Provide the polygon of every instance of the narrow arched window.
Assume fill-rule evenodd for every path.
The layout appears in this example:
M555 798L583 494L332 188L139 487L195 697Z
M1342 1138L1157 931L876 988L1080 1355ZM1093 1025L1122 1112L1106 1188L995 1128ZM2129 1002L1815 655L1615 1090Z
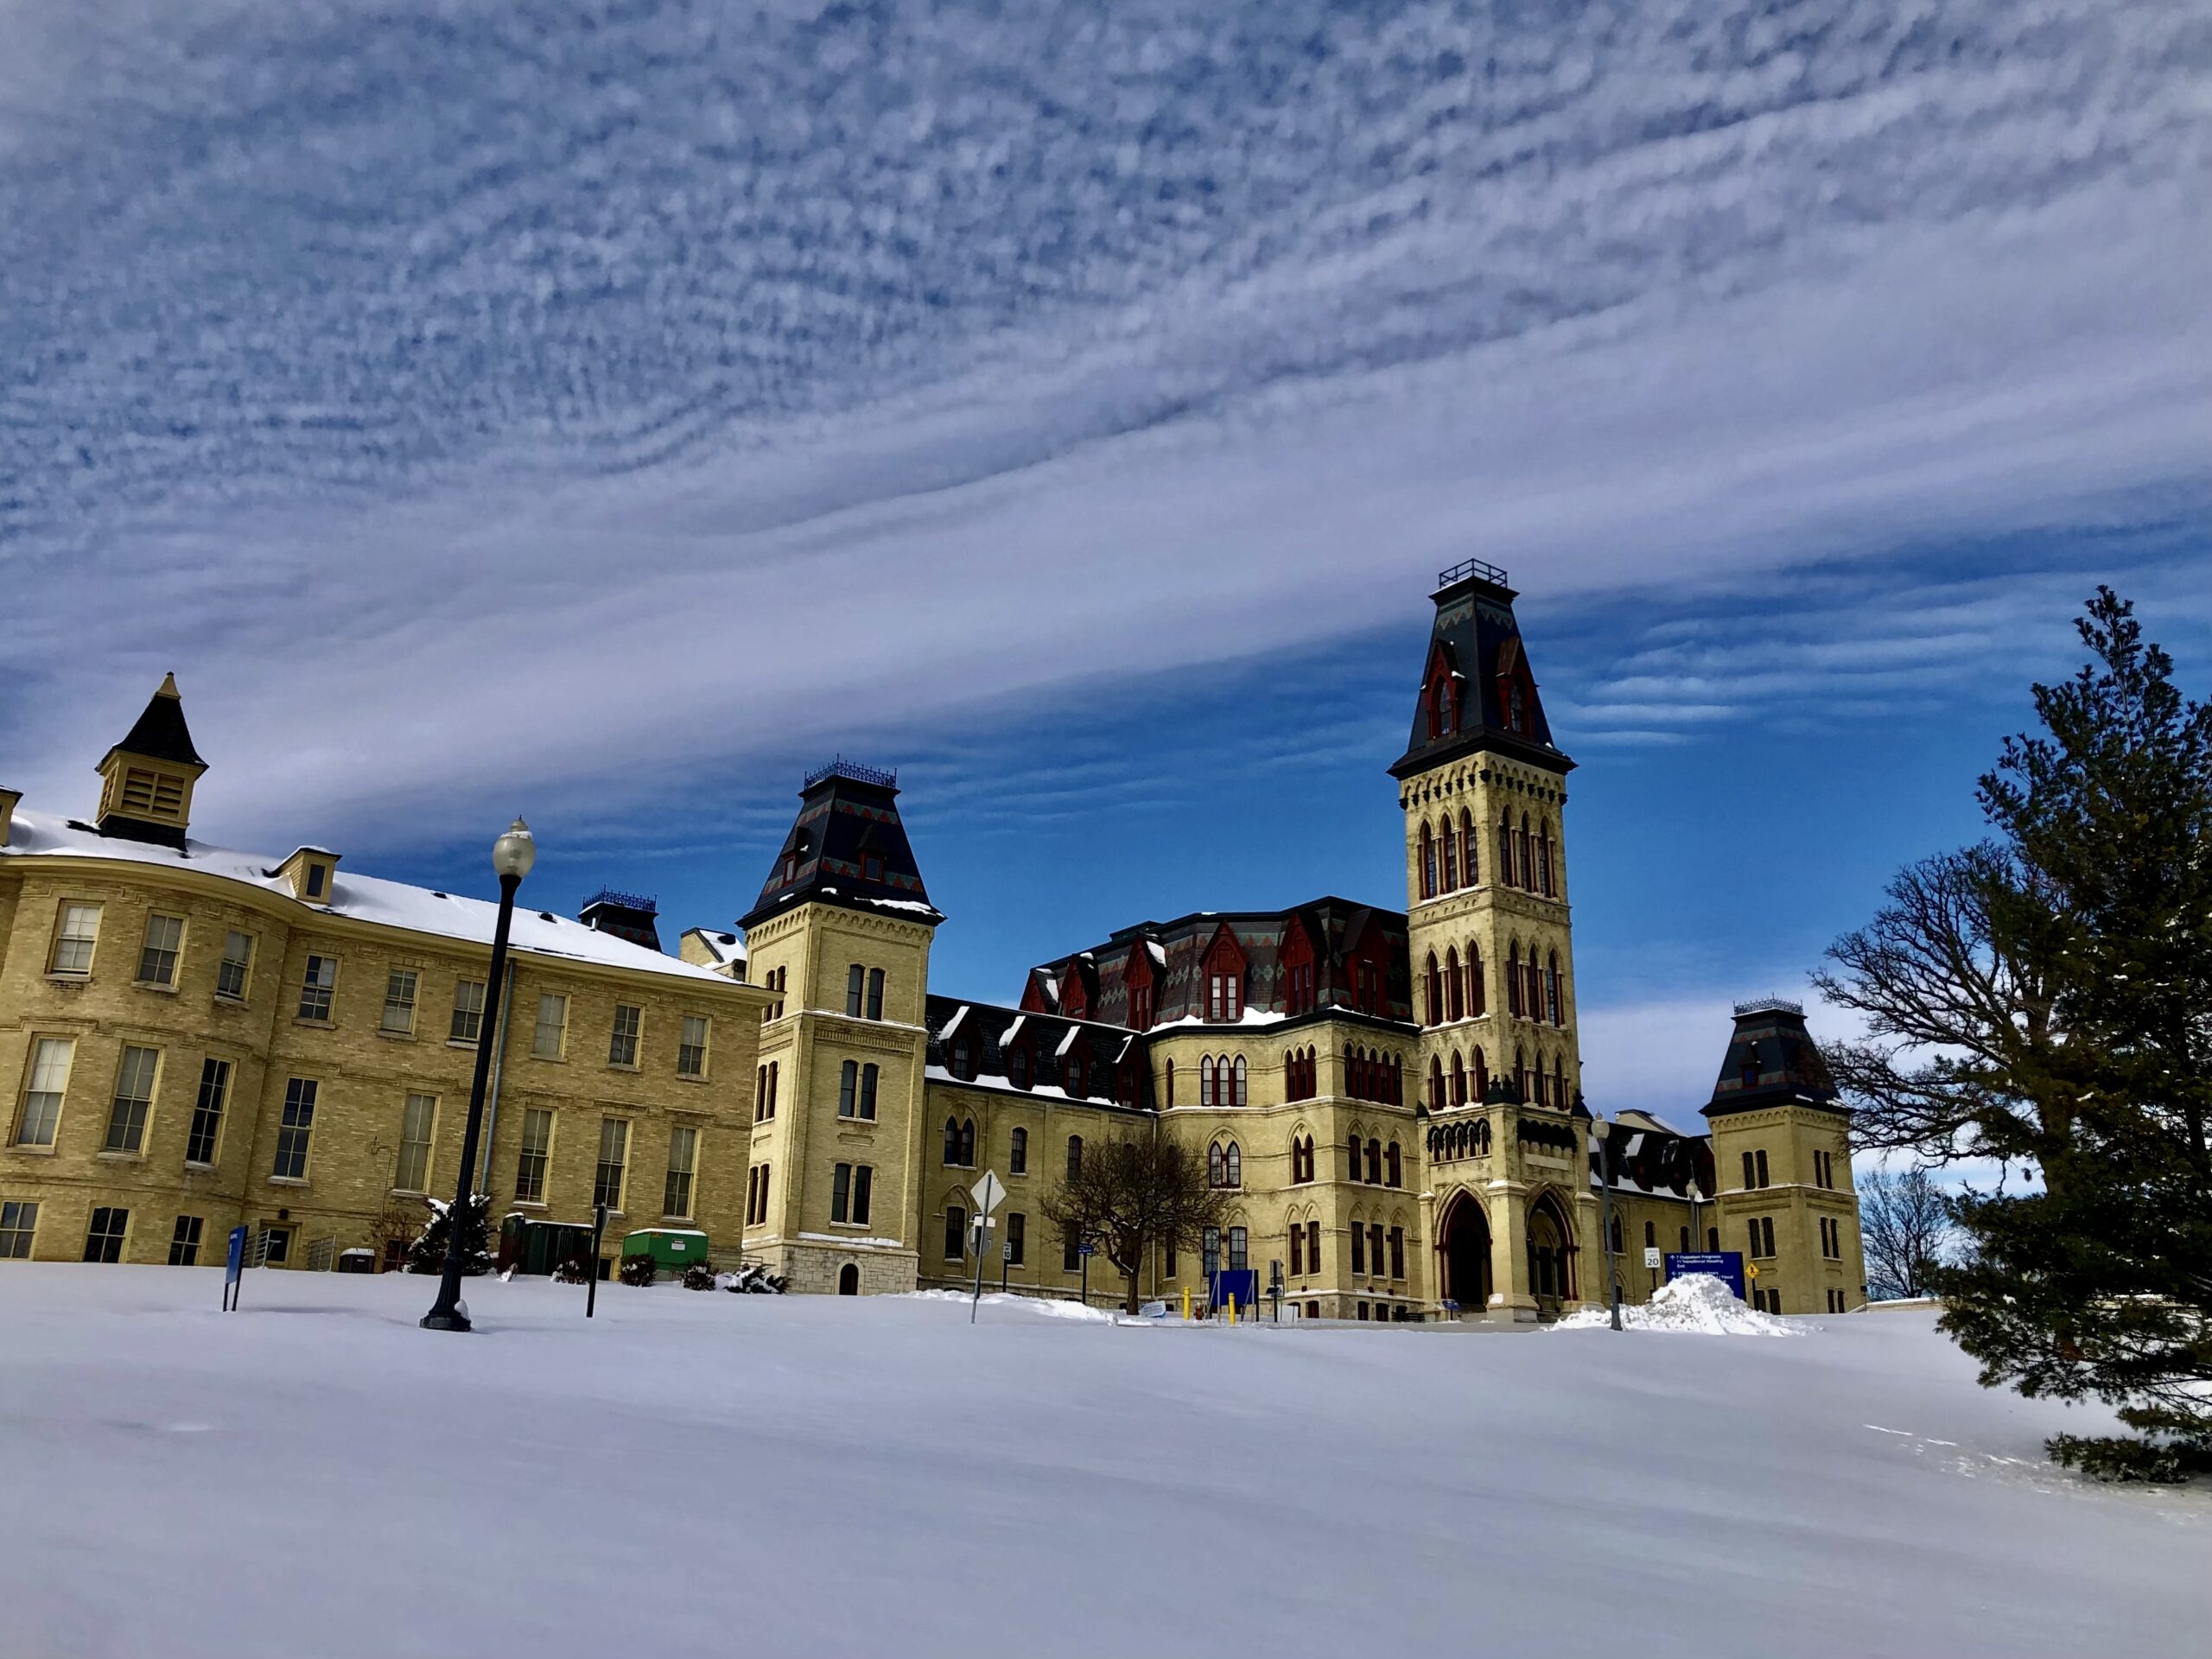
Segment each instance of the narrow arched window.
M1489 1083L1484 1051L1478 1046L1474 1051L1474 1084L1477 1100L1487 1100Z
M857 1062L847 1059L841 1065L837 1115L843 1119L855 1116L859 1069Z
M1385 1154L1385 1184L1393 1188L1402 1186L1402 1154L1399 1141L1392 1141L1387 1146Z
M1516 681L1510 689L1508 720L1509 729L1516 733L1524 732L1526 720L1522 689Z
M1451 1104L1455 1107L1465 1105L1467 1102L1465 1071L1461 1055L1455 1050L1452 1056L1451 1088Z
M1567 1080L1564 1074L1563 1065L1555 1065L1554 1082L1555 1103L1563 1109L1569 1108L1572 1103L1567 1090Z
M1514 885L1515 873L1512 844L1512 834L1510 817L1502 817L1498 828L1498 855L1497 880L1507 886Z
M1240 1055L1236 1059L1234 1065L1234 1092L1233 1105L1239 1107L1248 1105L1248 1071L1245 1058Z
M1066 1141L1066 1176L1072 1180L1081 1173L1083 1154L1083 1141L1081 1135L1071 1135Z
M1556 1027L1563 1025L1563 1010L1558 957L1555 951L1550 954L1548 965L1546 986L1548 1007L1550 1023Z
M1393 1056L1390 1061L1390 1072L1389 1093L1389 1103L1395 1105L1403 1105L1402 1082L1403 1062L1402 1057Z
M1429 1103L1432 1110L1442 1110L1446 1100L1444 1076L1440 1058L1432 1056L1429 1085Z
M1552 896L1554 893L1550 837L1548 820L1541 820L1538 825L1535 844L1536 863L1536 884L1538 891L1545 896Z
M970 1039L964 1033L956 1037L951 1057L951 1071L957 1077L971 1080L974 1076L973 1052Z
M1486 989L1479 947L1471 942L1466 960L1469 1010L1471 1016L1480 1017L1486 1014Z
M1071 1096L1082 1096L1086 1094L1086 1069L1084 1057L1079 1048L1071 1050L1066 1058L1065 1090Z
M1211 1107L1218 1103L1215 1096L1216 1083L1215 1064L1212 1057L1209 1055L1201 1057L1199 1103L1203 1107Z
M1436 896L1438 874L1436 851L1431 826L1425 820L1421 827L1420 845L1421 871L1420 878L1421 897L1426 899Z
M1473 818L1469 811L1463 809L1459 815L1459 837L1461 842L1464 880L1470 887L1478 884L1479 880L1478 852L1478 840Z
M1656 1246L1656 1223L1647 1219L1643 1225L1643 1243L1648 1247Z
M1209 1146L1207 1155L1208 1181L1210 1187L1219 1188L1224 1185L1224 1150L1220 1143L1215 1142Z
M1224 1160L1225 1185L1233 1188L1241 1186L1241 1149L1236 1142L1231 1141L1225 1147Z
M959 1166L960 1139L958 1122L949 1117L944 1126L943 1162L949 1166Z
M1366 1144L1366 1179L1370 1184L1380 1185L1382 1180L1382 1147L1379 1139L1370 1138Z
M1011 1132L1009 1153L1009 1170L1016 1174L1027 1173L1027 1131L1025 1128L1016 1127Z
M1517 939L1510 944L1507 969L1508 1014L1519 1018L1524 1013L1522 972Z
M884 970L879 968L869 969L867 982L865 1018L880 1021L883 1017L885 980Z
M1444 965L1446 1014L1448 1020L1455 1021L1464 1017L1463 982L1456 948L1447 948Z
M1175 1073L1174 1062L1170 1059L1166 1062L1164 1071L1164 1105L1172 1109L1176 1104L1175 1093Z
M1009 1052L1006 1057L1007 1078L1012 1086L1027 1090L1030 1085L1030 1058L1027 1049L1017 1046Z
M1448 817L1442 826L1440 836L1440 891L1446 893L1455 890L1459 885L1457 871L1458 861L1455 837L1452 835Z
M1519 877L1518 885L1525 890L1534 890L1535 885L1529 817L1524 812L1516 838Z
M1432 1027L1444 1024L1444 1009L1442 983L1437 957L1433 951L1427 956L1425 972L1427 1023Z
M865 969L861 964L855 963L849 967L846 1013L849 1017L859 1018L863 1015Z
M1529 1076L1523 1050L1516 1046L1515 1052L1514 1071L1515 1086L1523 1103L1529 1098Z
M1473 1139L1476 1151L1478 1155L1487 1155L1491 1150L1491 1136L1490 1126L1487 1119L1478 1119L1475 1123Z
M1348 1163L1348 1179L1357 1182L1361 1179L1361 1163L1362 1139L1356 1129L1348 1134L1347 1141Z

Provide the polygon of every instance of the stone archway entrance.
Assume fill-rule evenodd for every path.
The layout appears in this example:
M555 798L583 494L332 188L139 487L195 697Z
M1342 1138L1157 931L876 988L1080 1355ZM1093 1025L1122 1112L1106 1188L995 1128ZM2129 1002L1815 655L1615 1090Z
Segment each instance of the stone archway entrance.
M1441 1296L1458 1304L1463 1313L1480 1313L1487 1308L1492 1290L1491 1236L1482 1205L1462 1192L1450 1199L1439 1229L1439 1249L1441 1263Z
M859 1293L859 1273L856 1264L848 1262L841 1268L838 1277L837 1294L842 1296L856 1296Z
M1559 1318L1563 1302L1574 1297L1568 1229L1550 1194L1546 1193L1531 1207L1528 1226L1528 1271L1529 1289L1536 1302L1539 1319L1548 1321Z

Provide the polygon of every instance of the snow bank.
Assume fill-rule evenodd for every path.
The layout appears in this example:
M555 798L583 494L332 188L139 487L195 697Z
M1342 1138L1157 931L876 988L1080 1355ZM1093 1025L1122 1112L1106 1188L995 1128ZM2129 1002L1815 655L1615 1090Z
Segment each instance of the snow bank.
M1012 1308L1051 1318L1082 1321L1111 1323L1116 1319L1116 1312L1073 1300L987 1291L979 1299L983 1308ZM948 1301L965 1306L976 1300L972 1292L940 1289L904 1294L892 1300L905 1301Z
M1711 1274L1692 1273L1664 1284L1644 1306L1624 1306L1621 1312L1624 1328L1697 1334L1786 1337L1801 1336L1809 1327L1752 1309L1736 1298L1725 1281ZM1610 1311L1603 1306L1584 1308L1550 1326L1553 1331L1610 1328Z

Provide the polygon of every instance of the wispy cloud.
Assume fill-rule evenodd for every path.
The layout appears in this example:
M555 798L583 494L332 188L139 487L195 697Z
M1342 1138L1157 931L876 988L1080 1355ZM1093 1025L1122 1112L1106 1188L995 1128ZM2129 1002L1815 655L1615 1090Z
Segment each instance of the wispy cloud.
M159 671L179 669L223 775L207 805L241 836L308 819L408 834L392 806L531 793L598 819L763 755L935 729L1230 658L1299 654L1392 619L1435 568L1479 551L1553 601L1707 583L1950 535L2141 518L2202 491L2212 396L2207 37L2182 7L1946 0L1910 10L1674 3L1510 14L1445 3L963 7L652 3L613 8L351 0L146 0L0 13L0 548L20 613L0 639L0 767L60 802ZM1964 598L1958 616L1795 657L1688 631L1575 686L1598 742L1655 744L1709 719L1679 710L1906 691L2004 612ZM1032 792L1033 807L1166 800L1104 771Z

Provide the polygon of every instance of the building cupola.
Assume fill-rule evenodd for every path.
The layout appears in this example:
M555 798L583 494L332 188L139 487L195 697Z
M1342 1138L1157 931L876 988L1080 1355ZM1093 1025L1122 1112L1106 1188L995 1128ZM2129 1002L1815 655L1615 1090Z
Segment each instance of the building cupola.
M182 710L181 696L173 674L168 674L127 734L106 753L97 768L104 782L96 828L100 834L181 848L186 845L192 793L207 765L194 748Z
M1433 597L1436 611L1408 749L1390 771L1402 779L1475 753L1497 752L1563 775L1573 764L1555 745L1522 644L1505 570L1471 558L1440 574Z
M579 920L596 931L625 939L659 953L662 950L657 926L657 899L604 887L585 902L579 913Z
M804 776L799 810L753 908L738 924L747 929L804 902L819 902L855 910L888 912L934 926L944 917L931 906L898 810L896 773L838 758Z

